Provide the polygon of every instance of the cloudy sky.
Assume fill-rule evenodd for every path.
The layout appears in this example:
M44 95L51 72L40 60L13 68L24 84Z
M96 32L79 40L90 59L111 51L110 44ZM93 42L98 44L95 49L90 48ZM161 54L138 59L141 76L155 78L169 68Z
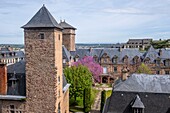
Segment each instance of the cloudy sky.
M126 42L130 38L146 38L161 39L159 38L165 39L170 38L170 0L0 0L0 43L10 43L23 44L24 42L23 33L23 29L19 28L23 25L27 23L42 6L44 4L58 22L62 19L65 19L68 23L77 28L76 35L76 43L111 43Z

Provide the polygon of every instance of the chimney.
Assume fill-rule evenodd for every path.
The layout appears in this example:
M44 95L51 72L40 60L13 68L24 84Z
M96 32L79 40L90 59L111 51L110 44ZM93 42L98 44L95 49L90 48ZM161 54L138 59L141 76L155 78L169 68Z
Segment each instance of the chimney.
M123 48L121 46L119 49L119 52L122 52Z
M0 95L6 95L7 93L7 68L6 64L0 64Z
M159 56L162 56L162 50L160 48L159 52Z
M89 48L90 54L92 51L92 47Z

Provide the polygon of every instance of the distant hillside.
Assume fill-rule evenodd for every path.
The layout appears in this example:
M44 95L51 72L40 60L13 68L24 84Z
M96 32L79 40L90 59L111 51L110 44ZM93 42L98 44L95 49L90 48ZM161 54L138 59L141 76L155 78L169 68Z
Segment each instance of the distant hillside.
M25 47L24 46L23 44L0 44L0 47L6 47L19 48L21 49Z
M155 49L166 48L170 48L170 39L166 39L168 40L162 40L156 41L152 41L151 44Z

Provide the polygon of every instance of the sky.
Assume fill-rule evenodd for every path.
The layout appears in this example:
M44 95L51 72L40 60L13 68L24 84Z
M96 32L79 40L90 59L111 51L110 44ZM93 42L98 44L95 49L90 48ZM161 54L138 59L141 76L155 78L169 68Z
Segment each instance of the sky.
M24 44L24 33L21 27L27 23L44 4L58 22L65 19L66 22L77 28L76 33L76 43L123 43L127 42L129 38L152 38L156 40L161 39L170 39L170 0L0 0L0 44Z

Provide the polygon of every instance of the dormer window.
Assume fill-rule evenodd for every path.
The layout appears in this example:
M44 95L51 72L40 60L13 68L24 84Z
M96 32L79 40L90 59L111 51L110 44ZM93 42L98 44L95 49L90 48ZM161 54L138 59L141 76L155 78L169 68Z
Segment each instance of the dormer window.
M145 108L143 103L140 98L139 95L138 96L137 94L135 99L132 103L132 110L133 112L131 113L144 113L144 108Z
M102 57L102 62L105 63L109 62L109 55L108 57L107 53L104 53Z
M139 57L137 56L136 55L133 59L133 63L136 64L139 62Z
M168 60L165 60L165 66L170 66L170 59L166 59Z
M117 62L117 58L119 57L115 56L114 56L112 60L112 61L115 65Z
M145 64L149 64L150 60L150 58L146 58L144 61Z
M160 58L158 58L154 61L156 62L156 66L160 66L161 62Z
M66 63L66 59L64 55L63 60L64 65Z
M95 62L98 62L98 57L95 55L93 58Z
M139 108L134 108L134 109L133 113L143 113L143 109Z
M76 63L79 59L79 56L77 54L74 59Z
M128 56L126 56L128 55L124 56L123 61L123 63L128 63Z
M107 58L104 58L103 62L106 63L107 62Z

